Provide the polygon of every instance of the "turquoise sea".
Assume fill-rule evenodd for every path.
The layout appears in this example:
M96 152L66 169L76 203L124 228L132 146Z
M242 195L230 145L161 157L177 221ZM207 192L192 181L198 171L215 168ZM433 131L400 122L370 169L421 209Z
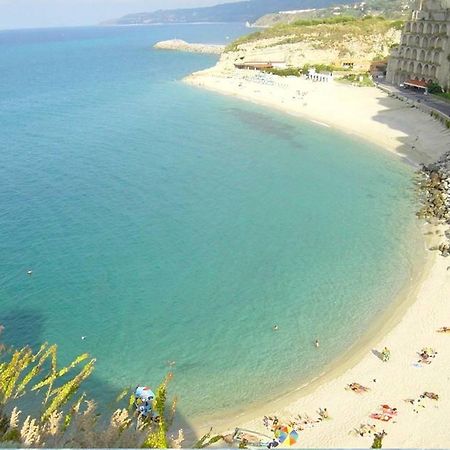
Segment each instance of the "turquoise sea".
M179 398L179 412L189 421L214 412L227 416L258 402L271 400L322 372L362 336L390 304L411 273L413 260L421 239L415 226L411 177L412 169L388 154L368 144L332 130L234 99L189 87L180 81L187 73L214 65L217 57L151 50L154 42L175 37L196 42L224 42L246 32L242 25L217 25L81 28L0 32L0 322L6 326L4 341L18 345L57 342L63 362L86 350L97 358L97 369L87 388L96 398L108 403L123 387L143 383L155 387L169 369L167 361L175 361L172 390ZM317 337L322 342L319 350L312 344Z

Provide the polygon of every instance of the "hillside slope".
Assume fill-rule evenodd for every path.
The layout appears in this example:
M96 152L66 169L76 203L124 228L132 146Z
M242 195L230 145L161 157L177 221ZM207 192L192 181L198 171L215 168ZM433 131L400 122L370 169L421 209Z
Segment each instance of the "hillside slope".
M338 18L298 21L292 24L281 24L240 38L228 46L219 64L224 68L233 68L235 63L262 61L267 62L283 62L289 67L302 67L306 64L320 64L331 65L336 68L351 67L357 71L367 71L373 59L381 59L387 56L391 47L399 43L403 21L386 20L382 18L372 18L358 19L342 17Z
M184 9L162 10L132 14L103 23L106 24L143 24L166 23L190 23L213 22L253 22L265 14L288 10L311 8L322 8L327 7L337 2L334 0L249 0L234 3L220 4L214 6L197 8ZM351 4L357 0L340 0L340 3Z
M271 13L261 17L252 24L256 27L266 27L275 25L281 23L289 24L301 19L324 18L340 16L341 15L361 18L368 15L377 16L381 16L392 19L404 19L408 16L415 0L367 0L365 1L352 4L344 3L339 1L334 5L323 8L318 7L296 12L283 12Z

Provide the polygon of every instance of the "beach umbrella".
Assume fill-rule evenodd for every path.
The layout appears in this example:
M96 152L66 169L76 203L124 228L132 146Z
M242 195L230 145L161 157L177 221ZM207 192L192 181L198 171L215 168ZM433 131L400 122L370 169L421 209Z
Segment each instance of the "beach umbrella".
M298 432L291 427L287 426L279 426L275 431L275 435L277 439L280 443L279 448L284 448L291 447L295 446L296 442L297 442L299 437Z
M145 402L149 402L155 398L155 395L151 388L144 386L138 386L135 390L135 397Z

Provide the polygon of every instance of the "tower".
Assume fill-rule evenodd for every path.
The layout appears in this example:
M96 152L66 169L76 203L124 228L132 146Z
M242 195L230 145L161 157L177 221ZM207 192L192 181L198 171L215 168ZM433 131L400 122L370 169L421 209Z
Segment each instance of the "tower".
M448 56L450 52L450 0L416 0L415 5L416 9L412 12L411 19L405 23L401 38L401 42L398 48L393 50L388 63L387 76L387 81L396 84L408 82L423 88L430 83L438 83L446 90L450 90L450 60Z

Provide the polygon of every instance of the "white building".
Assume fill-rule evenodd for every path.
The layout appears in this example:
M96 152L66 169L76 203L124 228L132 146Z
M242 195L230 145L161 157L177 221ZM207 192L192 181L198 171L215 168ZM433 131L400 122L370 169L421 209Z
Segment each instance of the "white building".
M398 48L394 49L389 59L386 79L393 84L408 83L419 87L435 81L446 90L450 91L450 0L416 0L416 5L411 18L405 25L402 33L401 42Z

